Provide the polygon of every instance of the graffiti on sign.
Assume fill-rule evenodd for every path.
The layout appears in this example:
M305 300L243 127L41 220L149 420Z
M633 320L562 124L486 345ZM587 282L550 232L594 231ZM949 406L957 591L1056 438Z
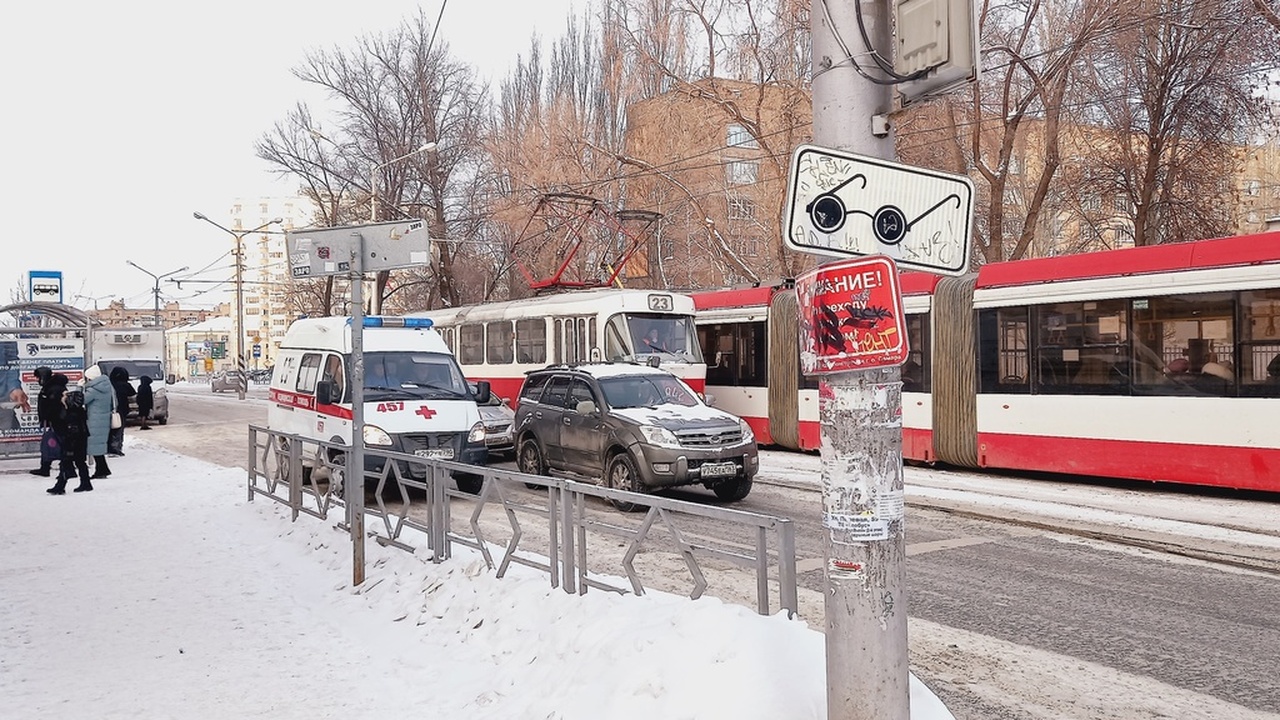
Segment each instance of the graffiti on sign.
M800 308L801 364L804 374L813 375L900 365L907 359L908 350L897 267L887 256L870 256L840 262L818 268L797 279L796 285Z

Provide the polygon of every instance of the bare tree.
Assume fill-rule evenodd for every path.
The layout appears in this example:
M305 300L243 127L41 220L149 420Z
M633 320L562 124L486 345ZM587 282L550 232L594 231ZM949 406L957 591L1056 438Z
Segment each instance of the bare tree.
M305 106L301 106L259 143L259 155L278 166L281 172L300 177L319 209L318 220L329 223L354 221L376 192L380 220L416 217L426 220L431 238L443 240L432 248L430 268L415 275L432 279L437 287L428 302L458 303L459 290L454 283L455 244L465 243L474 226L465 220L476 212L468 202L482 159L477 141L486 109L486 92L470 67L449 59L447 44L434 42L434 28L422 13L390 32L360 37L350 49L334 48L310 53L294 74L305 82L324 88L337 106L331 132L321 132ZM374 308L379 308L390 279L390 271L378 272ZM415 154L411 152L429 142L436 143L436 152Z
M1096 61L1088 77L1089 119L1109 131L1110 142L1096 142L1082 186L1085 192L1122 200L1131 214L1133 242L1140 246L1224 235L1235 231L1236 220L1228 210L1236 205L1236 188L1226 180L1235 174L1241 146L1246 146L1266 114L1258 87L1263 75L1259 58L1274 57L1274 35L1259 21L1260 9L1252 0L1231 0L1210 3L1197 0L1144 0L1127 5L1130 21L1123 30L1104 36L1097 45Z

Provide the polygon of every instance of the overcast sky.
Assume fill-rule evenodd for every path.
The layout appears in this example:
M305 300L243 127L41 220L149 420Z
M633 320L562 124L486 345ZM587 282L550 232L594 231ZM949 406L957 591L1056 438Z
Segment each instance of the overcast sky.
M441 9L440 1L382 0L327 2L229 0L204 6L136 0L109 3L75 0L65 3L14 3L1 11L0 88L7 109L1 122L5 179L0 205L7 226L0 305L9 303L16 287L26 288L28 270L62 270L65 302L87 308L123 296L131 306L150 306L153 279L125 263L129 259L158 276L183 266L204 267L230 249L230 237L192 218L193 209L225 224L234 197L286 193L290 187L275 180L252 150L257 139L311 91L291 74L309 50L351 46L360 35L388 31L422 11L433 21ZM446 2L439 35L457 58L475 65L482 76L500 80L537 31L544 39L559 35L571 10L585 7L584 0L495 0ZM164 285L161 291L180 300L198 290Z

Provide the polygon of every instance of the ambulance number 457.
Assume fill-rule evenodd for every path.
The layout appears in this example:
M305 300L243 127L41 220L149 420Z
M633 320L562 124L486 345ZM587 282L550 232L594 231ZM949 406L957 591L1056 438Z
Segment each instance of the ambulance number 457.
M376 412L382 413L403 411L405 408L405 403L402 401L379 402L376 407Z

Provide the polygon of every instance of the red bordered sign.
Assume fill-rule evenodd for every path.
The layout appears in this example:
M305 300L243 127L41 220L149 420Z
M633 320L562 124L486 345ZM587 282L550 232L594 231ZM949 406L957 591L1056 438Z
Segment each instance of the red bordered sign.
M902 297L896 264L888 256L877 255L847 260L823 266L798 278L796 284L800 313L800 357L802 370L807 376L895 366L905 363L909 351L906 334Z

